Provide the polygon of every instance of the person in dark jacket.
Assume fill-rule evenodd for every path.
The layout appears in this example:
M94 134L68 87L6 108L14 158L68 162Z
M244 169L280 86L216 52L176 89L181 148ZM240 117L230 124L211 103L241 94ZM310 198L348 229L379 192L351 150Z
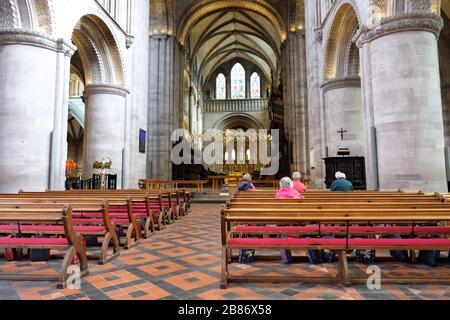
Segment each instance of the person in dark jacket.
M352 192L353 190L353 186L351 182L346 179L346 175L343 173L338 171L335 175L336 179L332 184L330 188L331 191L336 192Z
M256 191L256 190L255 186L251 183L252 179L251 175L247 173L247 174L244 175L242 179L242 182L237 185L239 191L247 191L252 192Z

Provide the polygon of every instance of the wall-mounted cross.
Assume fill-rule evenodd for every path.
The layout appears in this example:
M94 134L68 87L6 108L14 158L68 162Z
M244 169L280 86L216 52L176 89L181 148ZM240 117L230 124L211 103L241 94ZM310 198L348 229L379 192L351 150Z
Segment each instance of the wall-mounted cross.
M342 127L340 131L338 131L336 132L341 134L341 139L343 142L344 138L344 133L347 133L348 131L343 129Z

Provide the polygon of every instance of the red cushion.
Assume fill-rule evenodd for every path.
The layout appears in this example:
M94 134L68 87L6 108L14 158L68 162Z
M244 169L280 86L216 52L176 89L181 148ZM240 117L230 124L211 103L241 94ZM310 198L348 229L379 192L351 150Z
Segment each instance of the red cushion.
M319 226L237 226L234 230L237 232L269 232L267 233L286 232L311 233L319 233ZM413 229L412 226L393 226L389 227L379 226L353 226L349 228L349 233L412 233ZM415 227L413 232L420 233L450 233L450 227L432 227ZM325 226L320 228L321 232L325 233L342 232L346 232L346 227L335 227Z
M64 231L64 227L62 226L34 226L29 225L25 226L20 226L20 230L25 231L42 231L53 232ZM80 232L95 232L95 233L104 231L105 229L104 227L100 226L76 226L75 225L74 230ZM0 226L0 231L19 231L19 229L17 225L4 225Z
M439 247L450 248L450 239L443 238L431 239L422 239L418 238L412 239L386 239L382 238L378 239L365 239L355 238L353 239L349 239L349 247L355 246L356 247L365 247L369 248L397 246L414 247L426 246L433 247Z
M236 246L279 246L313 246L315 245L330 246L338 248L343 248L346 244L346 239L327 238L326 239L320 238L260 238L234 238L229 240L229 245Z
M0 238L0 245L33 245L52 246L59 245L63 246L68 244L68 243L67 239L63 238Z
M314 232L318 232L319 228L315 226L237 226L234 230L238 232Z

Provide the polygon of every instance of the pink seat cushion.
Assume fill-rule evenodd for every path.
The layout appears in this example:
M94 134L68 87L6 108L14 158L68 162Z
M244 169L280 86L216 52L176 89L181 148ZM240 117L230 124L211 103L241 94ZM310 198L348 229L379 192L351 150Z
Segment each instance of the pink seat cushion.
M29 225L25 226L20 226L20 230L25 231L36 231L57 232L64 231L64 227L62 226L34 226ZM78 232L95 232L93 233L101 232L105 231L105 228L101 226L76 226L75 225L74 230ZM17 225L1 225L0 227L0 231L19 231L19 229Z
M330 238L332 239L314 238L257 238L234 238L229 240L229 245L234 246L273 246L320 246L318 245L326 246L330 246L338 248L345 248L346 243L346 239L338 239Z
M349 239L349 247L365 247L374 249L377 247L394 247L398 246L413 247L437 247L450 248L450 239L443 238L429 239L422 239L418 238L412 239L386 239L382 238L378 239L365 239L355 238L353 239Z
M269 232L267 233L286 232L311 233L319 233L319 226L239 226L234 229L237 232ZM349 228L349 233L412 233L413 230L412 226L393 226L389 227L379 226L353 226ZM450 233L450 227L432 227L415 227L413 232L420 233ZM333 227L325 226L320 228L320 231L324 233L341 232L346 232L346 227Z
M67 239L61 238L0 238L0 245L13 245L11 246L18 245L22 245L29 246L27 245L54 246L63 246L68 245L68 243Z

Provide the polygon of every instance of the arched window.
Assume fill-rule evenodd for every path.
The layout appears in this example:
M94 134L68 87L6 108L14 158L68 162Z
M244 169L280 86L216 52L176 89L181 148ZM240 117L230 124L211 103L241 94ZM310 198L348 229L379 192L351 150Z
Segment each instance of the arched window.
M254 72L251 76L250 80L251 92L251 99L260 99L261 97L261 87L260 76L257 74L259 73Z
M221 73L217 76L216 81L216 99L220 99L221 100L226 99L226 79L224 75L224 74Z
M245 99L245 71L243 67L240 63L236 63L232 69L231 72L231 99Z

